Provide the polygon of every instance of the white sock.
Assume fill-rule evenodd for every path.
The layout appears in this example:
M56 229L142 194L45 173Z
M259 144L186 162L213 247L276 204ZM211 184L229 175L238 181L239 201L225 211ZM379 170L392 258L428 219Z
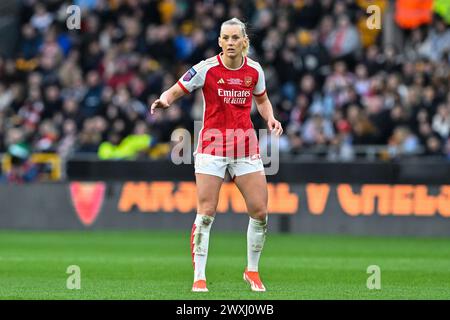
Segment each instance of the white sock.
M206 215L197 214L194 223L191 236L191 251L193 260L194 268L194 281L201 280L206 280L206 276L205 273L207 258L209 242L209 235L210 231L214 218Z
M259 261L264 244L266 236L267 228L267 220L268 222L267 215L265 221L256 220L250 217L249 222L247 233L247 255L248 261L247 266L247 270L250 271L258 272L258 267Z

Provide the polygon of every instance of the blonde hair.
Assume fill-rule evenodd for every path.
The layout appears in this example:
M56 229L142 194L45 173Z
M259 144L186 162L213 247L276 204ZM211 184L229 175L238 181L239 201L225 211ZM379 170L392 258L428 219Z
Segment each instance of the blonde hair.
M246 45L243 49L243 56L247 56L249 52L250 45L250 41L247 34L246 26L242 21L237 18L233 18L231 19L226 21L222 23L221 28L221 34L222 32L222 28L226 25L236 25L240 27L241 31L242 34L247 41L247 47Z

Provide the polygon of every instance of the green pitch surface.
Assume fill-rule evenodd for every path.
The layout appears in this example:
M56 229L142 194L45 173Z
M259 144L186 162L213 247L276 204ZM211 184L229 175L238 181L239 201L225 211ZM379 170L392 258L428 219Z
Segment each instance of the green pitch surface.
M269 234L260 264L260 272L268 291L264 293L253 293L242 279L242 272L246 263L246 239L245 234L211 232L210 251L207 270L209 293L191 293L192 269L189 245L189 229L185 232L153 232L20 232L0 231L0 299L450 299L450 239L394 238L288 235ZM69 265L78 265L81 269L81 290L70 290L66 288L67 276L66 271ZM368 265L378 265L381 270L381 290L369 290L366 286Z

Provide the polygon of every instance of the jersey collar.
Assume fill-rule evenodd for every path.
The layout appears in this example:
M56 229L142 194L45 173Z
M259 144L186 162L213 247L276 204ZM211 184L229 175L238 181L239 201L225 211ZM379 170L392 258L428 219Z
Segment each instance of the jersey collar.
M220 65L229 70L234 71L240 70L245 64L246 66L247 61L247 57L244 56L243 62L240 67L233 69L226 66L223 62L221 57L222 53L221 53L217 55L217 59L218 59Z

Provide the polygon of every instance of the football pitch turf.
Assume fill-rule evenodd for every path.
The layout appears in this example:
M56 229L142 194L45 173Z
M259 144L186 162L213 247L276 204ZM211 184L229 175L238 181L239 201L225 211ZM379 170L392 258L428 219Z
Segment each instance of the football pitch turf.
M242 279L242 272L246 263L246 233L211 232L207 272L209 293L191 293L192 267L189 244L190 230L182 231L142 231L134 232L124 231L56 232L0 231L0 299L189 299L404 299L450 299L450 238L405 238L269 234L260 264L260 273L268 291L264 293L253 293ZM67 279L70 275L65 272L70 265L78 265L81 270L81 290L69 290L66 286ZM366 286L368 277L367 268L371 265L378 265L381 271L381 290L369 290Z

